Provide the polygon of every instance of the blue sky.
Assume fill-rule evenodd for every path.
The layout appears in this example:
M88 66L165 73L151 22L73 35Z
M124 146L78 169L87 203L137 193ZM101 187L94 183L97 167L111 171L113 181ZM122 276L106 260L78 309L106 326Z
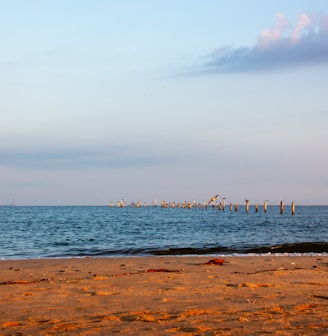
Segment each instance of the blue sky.
M328 99L328 4L327 0L309 1L202 1L198 0L164 1L100 1L0 0L0 112L0 204L11 203L13 199L17 205L101 205L120 200L150 202L154 200L181 201L196 199L199 203L218 193L228 201L243 203L246 197L253 203L294 201L298 204L328 204Z

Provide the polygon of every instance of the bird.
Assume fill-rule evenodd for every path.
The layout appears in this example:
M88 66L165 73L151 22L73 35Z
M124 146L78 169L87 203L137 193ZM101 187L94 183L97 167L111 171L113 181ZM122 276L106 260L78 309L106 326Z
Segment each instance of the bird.
M218 194L214 196L208 201L208 204L210 204L216 200L218 198L219 194Z

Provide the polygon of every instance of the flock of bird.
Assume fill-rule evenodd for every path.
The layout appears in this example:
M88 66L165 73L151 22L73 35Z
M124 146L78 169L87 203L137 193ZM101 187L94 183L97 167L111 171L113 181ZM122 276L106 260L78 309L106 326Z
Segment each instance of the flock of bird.
M219 194L213 196L208 202L198 203L195 201L197 200L181 202L171 202L161 201L159 205L163 208L206 208L211 205L214 206L214 201L216 201L219 196ZM132 207L136 207L138 208L143 206L146 207L149 205L147 203L143 203L143 205L140 201L136 202L132 202L128 204L123 200L125 199L121 199L120 201L115 204L111 201L109 205L111 208L115 206L121 208L129 206ZM221 203L216 205L215 206L220 206L220 207L224 206L224 202L225 198L223 198ZM158 206L158 204L156 200L150 205L153 206Z
M204 201L201 203L197 203L196 200L191 201L179 202L171 202L161 201L159 205L156 200L150 205L155 207L159 206L163 208L196 208L207 209L208 207L215 208L219 210L225 210L225 202L226 198L224 196L220 203L215 202L218 200L219 194L217 194L210 198L208 202ZM136 202L132 202L128 204L122 199L115 204L112 201L108 206L113 207L123 208L128 206L138 208L142 207L146 207L149 205L146 203L141 203L140 201ZM234 204L230 203L229 206L231 212L234 206L235 211L238 211L238 203ZM284 202L280 200L280 212L283 213L284 211ZM245 207L247 213L249 210L249 200L245 199ZM263 208L264 212L268 212L267 211L268 206L267 201L264 201ZM292 205L292 214L295 214L295 203L293 200ZM258 212L259 208L258 204L255 204L255 212Z

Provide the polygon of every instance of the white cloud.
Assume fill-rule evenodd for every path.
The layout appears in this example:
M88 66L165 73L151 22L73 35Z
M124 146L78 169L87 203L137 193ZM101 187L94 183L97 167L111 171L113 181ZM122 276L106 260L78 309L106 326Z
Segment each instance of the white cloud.
M270 29L266 29L262 32L260 34L258 40L258 44L257 42L258 47L267 47L281 38L284 32L289 26L289 22L288 22L283 14L277 14L277 21L275 25Z
M312 15L302 14L298 16L298 20L292 32L290 37L291 41L292 42L296 43L299 42L302 36L303 32L304 32L309 28L310 28L315 25L314 24L316 20L316 15Z
M304 13L297 16L297 21L292 25L283 14L278 14L276 23L270 28L263 30L259 35L256 43L252 46L242 46L237 48L229 47L220 47L209 55L209 60L197 69L196 72L205 73L226 73L248 71L270 70L284 68L288 67L303 66L328 63L328 17L315 14L308 14Z

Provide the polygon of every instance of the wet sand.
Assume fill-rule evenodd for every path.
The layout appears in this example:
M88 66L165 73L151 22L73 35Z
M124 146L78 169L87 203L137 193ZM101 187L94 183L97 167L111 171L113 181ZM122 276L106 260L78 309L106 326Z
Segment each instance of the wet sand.
M211 257L155 257L58 259L42 260L0 261L0 335L205 335L328 335L328 256L274 256L250 257L225 257L223 265L207 264Z

